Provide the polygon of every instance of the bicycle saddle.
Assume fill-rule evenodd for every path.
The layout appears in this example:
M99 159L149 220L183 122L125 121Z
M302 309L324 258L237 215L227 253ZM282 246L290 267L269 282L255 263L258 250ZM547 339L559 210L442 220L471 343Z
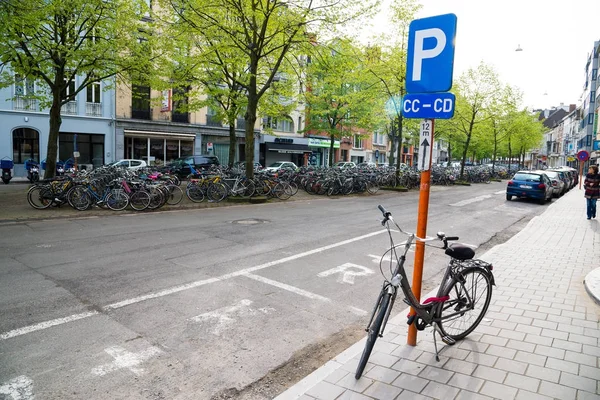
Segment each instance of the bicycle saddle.
M475 251L471 248L461 244L455 243L450 245L449 245L447 249L445 250L445 254L451 257L462 261L465 260L471 259L475 256Z

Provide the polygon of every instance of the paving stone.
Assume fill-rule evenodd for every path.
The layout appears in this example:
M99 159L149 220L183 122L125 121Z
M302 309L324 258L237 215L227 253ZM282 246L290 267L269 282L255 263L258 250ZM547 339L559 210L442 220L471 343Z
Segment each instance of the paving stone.
M327 382L321 381L309 390L308 390L306 394L320 400L334 400L346 390L343 387L337 386Z
M573 333L569 335L568 340L570 342L575 342L594 346L598 346L598 338L596 337L582 335L574 334Z
M598 380L598 381L600 385L600 368L593 367L585 365L580 365L579 375L581 376Z
M577 400L600 400L600 395L598 395L583 391L578 391L577 398Z
M518 351L514 358L514 360L523 362L539 366L545 366L547 359L547 357L545 356L534 354L527 352L522 351Z
M494 400L490 397L464 390L461 390L455 399L456 400Z
M395 380L400 374L400 372L392 369L379 366L374 366L371 370L364 374L364 376L371 379L389 384Z
M503 358L499 358L494 367L495 368L510 372L513 372L519 374L524 374L529 364L522 362L516 361Z
M546 337L530 334L529 334L523 339L527 342L532 343L539 344L547 346L552 346L553 340L555 339Z
M552 347L558 348L571 351L577 352L581 352L583 348L583 346L581 343L577 343L558 339L555 339L552 345Z
M376 399L393 399L397 396L402 392L402 388L390 385L380 382L375 382L363 392L364 395L369 396Z
M354 374L348 374L348 375L339 380L336 385L356 392L361 393L374 382L374 380L363 375L359 380L356 380Z
M422 371L423 371L426 366L425 364L418 363L410 360L406 360L402 359L392 366L393 369L413 375L418 375Z
M437 399L453 399L459 393L459 389L449 386L445 384L431 381L422 391L421 394Z
M508 339L496 336L487 335L483 335L482 339L481 337L481 342L499 346L505 346L508 341ZM500 330L498 334L501 332Z
M526 377L521 374L509 373L504 383L504 384L522 389L533 392L537 392L540 384L540 380L535 378Z
M341 368L338 368L330 374L325 378L323 379L326 381L334 384L344 377L350 373Z
M344 393L335 400L372 400L372 398L359 393L354 392L347 389Z
M525 390L519 389L517 395L515 399L518 400L552 400L552 397L550 397L530 392Z
M442 383L447 383L450 379L454 372L430 366L427 366L419 375L419 377L430 380L436 381Z
M404 373L402 373L397 379L392 382L392 385L415 392L419 393L426 386L429 381L425 379L419 377Z
M486 366L490 366L494 365L498 358L499 357L472 351L465 359L465 361L470 362L477 364Z
M560 349L558 348L541 345L536 345L534 352L535 353L543 356L547 356L556 358L560 359L564 359L565 354L566 350Z
M449 385L464 389L468 391L477 392L479 391L485 381L482 379L467 375L459 373L455 373L452 377L448 383Z
M479 365L474 372L472 376L500 383L503 382L507 375L507 372L497 369Z
M538 335L538 336L541 334L542 328L538 327L534 327L529 325L522 324L518 324L516 328L515 327L515 331L521 332L529 334Z
M541 337L542 336L543 336L565 340L569 339L569 333L567 332L563 332L553 329L552 330L548 329L542 329Z
M598 381L597 379L592 379L563 372L561 375L559 383L566 386L585 391L595 393Z
M521 341L517 340L509 340L509 341L506 346L506 347L531 353L533 353L534 350L536 345L534 344Z
M586 328L572 325L564 323L559 323L558 328L556 328L560 331L569 332L567 333L583 334Z
M559 382L560 375L560 371L555 369L547 368L534 365L529 365L528 369L526 370L525 375L547 381L555 383Z
M398 360L398 358L389 354L384 353L377 351L373 352L369 358L369 363L370 363L386 367L390 367L395 364Z
M566 361L548 357L547 361L545 366L549 368L556 369L561 371L568 372L574 374L578 374L579 365L576 363Z
M419 394L406 390L405 390L394 400L424 400L433 399L430 397Z
M513 331L515 330L502 329L499 335L501 337L516 340L522 341L526 335L525 333L519 332Z
M517 393L517 388L512 387L494 382L486 381L480 391L481 394L487 395L496 399L505 399L510 400L514 399Z
M500 346L490 345L486 352L486 354L487 354L500 357L512 359L515 357L517 351L515 350Z
M414 346L410 346L406 345L404 346L400 346L390 354L394 356L414 361L415 360L423 353L423 351L418 349Z
M577 392L575 389L564 386L546 381L542 381L539 388L538 393L558 399L567 400L572 400L576 398Z

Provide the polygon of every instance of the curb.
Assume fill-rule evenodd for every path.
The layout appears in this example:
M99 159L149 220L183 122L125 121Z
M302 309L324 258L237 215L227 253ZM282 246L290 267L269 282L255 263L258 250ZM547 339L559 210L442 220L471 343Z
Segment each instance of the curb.
M597 268L586 275L586 276L583 282L586 290L590 297L600 306L600 268Z
M385 187L380 187L380 190L384 190L402 192L407 192L410 190L404 187L395 187L383 186Z

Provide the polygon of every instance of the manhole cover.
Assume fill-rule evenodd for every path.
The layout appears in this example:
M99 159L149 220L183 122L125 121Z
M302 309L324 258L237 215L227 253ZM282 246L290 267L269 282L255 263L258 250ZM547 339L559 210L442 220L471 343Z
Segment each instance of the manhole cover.
M252 219L245 219L232 221L233 224L249 225L262 224L267 223L270 221L260 219L256 219L250 218Z

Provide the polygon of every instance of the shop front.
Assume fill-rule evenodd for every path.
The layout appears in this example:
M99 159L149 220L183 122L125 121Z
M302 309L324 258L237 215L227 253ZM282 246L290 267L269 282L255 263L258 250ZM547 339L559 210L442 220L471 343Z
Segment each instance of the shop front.
M314 166L328 166L331 144L331 139L327 138L308 138L308 145L311 151L311 152L308 156L308 164ZM340 148L340 141L335 139L334 144L334 152Z
M194 154L194 142L196 138L196 134L147 131L124 129L124 153L123 158L140 159L148 161L150 165L162 165L171 162L177 158L192 155Z
M269 135L264 135L264 144L261 144L261 164L264 166L268 166L275 162L282 161L290 161L299 166L307 165L308 159L308 155L312 152L308 145L308 139L304 138L291 138L273 137Z

